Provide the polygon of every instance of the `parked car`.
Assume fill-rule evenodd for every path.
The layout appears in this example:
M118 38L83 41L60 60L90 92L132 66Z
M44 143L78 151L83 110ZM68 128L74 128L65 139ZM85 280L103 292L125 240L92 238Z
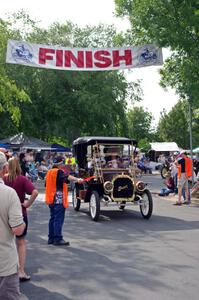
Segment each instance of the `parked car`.
M151 217L153 209L153 202L151 194L145 182L136 179L135 173L134 158L134 153L136 149L137 141L122 137L95 137L90 136L86 137L80 137L73 142L73 153L76 159L78 168L78 172L77 176L83 178L84 182L81 184L75 184L72 197L74 210L79 211L82 202L88 203L91 219L98 222L100 211L103 206L117 205L119 209L123 210L127 204L134 205L139 205L143 218L148 219Z

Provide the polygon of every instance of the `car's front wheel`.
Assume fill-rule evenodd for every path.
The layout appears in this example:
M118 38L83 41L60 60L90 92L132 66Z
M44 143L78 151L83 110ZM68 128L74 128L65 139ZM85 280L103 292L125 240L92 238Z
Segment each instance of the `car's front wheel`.
M78 197L77 199L78 192L76 187L75 186L72 192L72 201L74 210L79 211L81 205L81 201Z
M152 196L149 190L146 189L143 193L142 195L142 199L140 201L140 210L143 217L143 218L148 219L151 217L153 209L153 203Z
M91 217L93 221L98 221L100 213L100 200L101 200L99 195L97 191L93 191L91 194L90 198L89 209Z

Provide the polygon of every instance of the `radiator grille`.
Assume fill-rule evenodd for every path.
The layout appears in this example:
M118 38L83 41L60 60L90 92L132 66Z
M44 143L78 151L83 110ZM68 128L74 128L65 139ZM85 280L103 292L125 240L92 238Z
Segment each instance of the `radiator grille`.
M129 177L119 177L114 180L113 197L114 198L131 198L133 197L134 187L132 181Z

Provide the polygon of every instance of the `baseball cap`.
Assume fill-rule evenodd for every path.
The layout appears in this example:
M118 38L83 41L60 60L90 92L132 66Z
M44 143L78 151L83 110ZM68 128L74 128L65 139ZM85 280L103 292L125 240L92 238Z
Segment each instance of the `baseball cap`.
M183 149L180 153L180 155L184 154L187 155L187 152L184 150Z
M63 163L63 157L59 156L54 159L54 163L55 165L59 165Z

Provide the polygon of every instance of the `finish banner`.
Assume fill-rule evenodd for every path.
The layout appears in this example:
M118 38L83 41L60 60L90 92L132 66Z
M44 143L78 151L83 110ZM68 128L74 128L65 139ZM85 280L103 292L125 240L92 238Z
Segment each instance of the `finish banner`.
M53 69L77 71L99 71L114 70L135 68L148 66L161 65L163 64L163 60L162 49L155 47L157 46L151 45L137 46L117 48L74 48L64 47L33 44L27 42L23 42L11 40L8 40L7 48L6 63L19 64L35 67Z

